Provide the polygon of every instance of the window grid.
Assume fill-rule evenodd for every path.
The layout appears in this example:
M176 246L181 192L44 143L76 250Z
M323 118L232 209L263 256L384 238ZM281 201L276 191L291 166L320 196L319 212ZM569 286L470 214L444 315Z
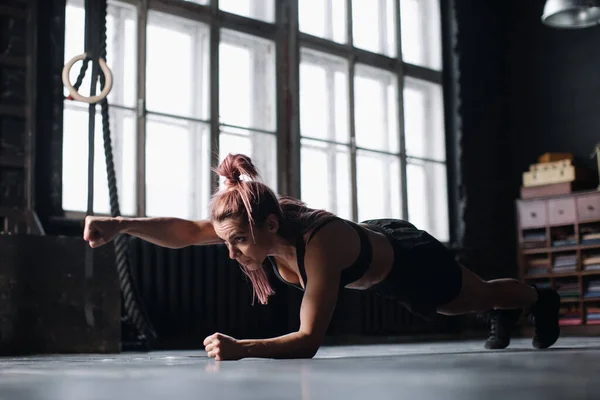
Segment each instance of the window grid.
M211 168L218 164L218 145L220 132L229 128L243 128L250 132L254 131L276 136L277 142L278 187L273 188L284 194L300 196L300 174L299 161L301 132L298 113L300 49L305 48L340 57L347 60L348 119L349 143L338 142L332 136L327 139L307 138L313 141L327 143L333 146L346 146L350 148L350 167L353 220L358 219L357 184L357 153L366 151L395 157L399 160L401 183L402 218L408 218L408 209L406 177L407 164L414 161L446 165L447 161L406 155L405 142L403 100L404 77L410 77L437 84L442 84L442 71L404 62L402 58L402 33L400 0L394 0L395 46L395 58L354 47L353 42L352 0L346 0L346 33L345 44L298 31L298 0L275 0L275 22L270 23L222 11L218 7L218 0L211 0L205 5L185 1L177 2L170 0L119 0L137 7L137 36L138 44L137 99L137 215L146 216L144 143L146 139L146 116L150 114L187 120L191 123L210 123ZM146 109L146 75L147 15L150 10L157 11L202 22L209 26L209 119L171 115ZM255 127L239 127L219 121L219 48L222 28L272 40L277 53L287 50L287 54L276 54L276 104L287 99L293 107L283 107L278 104L274 109L278 113L284 111L287 115L275 117L276 129L272 130L259 129ZM392 152L364 148L356 145L356 134L354 100L356 65L364 65L393 73L397 83L397 129L399 152ZM210 194L219 186L215 175L211 171ZM326 19L331 17L331 2L327 2ZM280 73L281 66L286 63L294 63L287 66L286 74ZM299 167L287 171L281 167L295 164ZM284 158L291 158L291 162L285 162ZM384 8L379 6L381 15Z

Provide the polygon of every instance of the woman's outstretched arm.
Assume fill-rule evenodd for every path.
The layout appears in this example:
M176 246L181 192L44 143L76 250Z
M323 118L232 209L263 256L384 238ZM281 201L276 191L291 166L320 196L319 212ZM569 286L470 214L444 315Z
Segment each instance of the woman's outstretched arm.
M134 218L89 216L85 220L83 236L84 240L88 241L91 247L98 247L110 242L119 234L129 234L163 247L172 248L180 248L192 245L204 245L222 243L221 239L216 235L212 223L207 220L195 221L169 217Z
M299 331L273 338L252 340L237 340L221 333L216 333L206 338L203 344L209 356L218 360L239 359L247 357L272 358L312 358L317 352L323 341L337 302L340 282L340 268L336 268L339 261L335 249L316 243L319 238L315 237L310 247L307 251L305 259L307 281L300 312L300 326Z

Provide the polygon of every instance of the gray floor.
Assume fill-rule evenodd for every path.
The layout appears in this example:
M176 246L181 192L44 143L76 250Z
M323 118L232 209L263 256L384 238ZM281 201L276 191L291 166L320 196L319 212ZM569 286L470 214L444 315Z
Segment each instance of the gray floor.
M600 399L600 338L562 338L553 349L542 351L532 350L530 340L514 340L509 349L501 351L483 351L481 341L442 343L330 347L322 348L313 360L274 360L252 359L230 362L217 362L206 358L203 352L158 352L146 354L97 355L9 358L0 359L0 399L21 400L44 399L77 400L100 399L195 399L303 399L494 399L510 400L521 399Z

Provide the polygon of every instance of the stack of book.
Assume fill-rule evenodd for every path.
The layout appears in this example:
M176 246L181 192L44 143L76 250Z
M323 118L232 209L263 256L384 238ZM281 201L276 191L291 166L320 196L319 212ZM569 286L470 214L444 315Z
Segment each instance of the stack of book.
M557 291L561 298L569 299L570 298L579 298L579 285L576 281L572 283L566 283L562 284L558 287Z
M593 280L588 283L587 290L584 295L585 298L600 298L600 280Z
M587 323L588 324L600 324L600 307L589 307L588 306L586 315Z
M587 254L582 257L582 262L583 270L586 271L596 271L600 270L600 253L589 253L591 254Z
M582 322L581 314L579 310L575 308L561 308L559 316L559 324L564 326L567 325L580 325Z
M557 273L564 272L571 272L576 270L577 264L576 254L568 254L566 255L556 255L553 262L553 272Z
M528 261L528 270L527 268L528 275L542 275L548 273L549 261L547 258L534 258L529 260Z
M600 244L600 233L587 233L581 235L581 244L583 245L587 245Z
M527 248L545 248L547 245L546 235L545 232L537 232L534 231L530 232L523 232L523 240L522 247Z
M548 289L552 287L552 286L550 281L538 281L540 282L536 282L535 285L538 289Z
M577 244L577 240L575 235L573 234L570 234L566 235L561 235L554 240L552 242L552 246L555 247L569 246L573 246Z

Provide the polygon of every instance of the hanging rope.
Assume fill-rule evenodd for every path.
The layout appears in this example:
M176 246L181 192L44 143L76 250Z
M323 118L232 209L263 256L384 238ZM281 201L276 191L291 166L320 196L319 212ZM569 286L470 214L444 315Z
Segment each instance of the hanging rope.
M63 80L70 93L69 98L86 102L91 104L99 102L101 106L102 123L106 169L109 191L110 208L111 216L116 217L121 215L118 197L117 180L115 172L110 128L109 107L107 96L112 84L112 78L110 71L106 65L107 47L106 21L107 17L107 1L103 0L100 14L98 19L103 21L98 61L102 72L99 76L101 91L101 95L85 98L77 93L82 83L88 68L88 63L93 60L87 53L76 57L67 64L63 73ZM156 332L150 323L147 313L142 306L141 297L135 284L128 256L128 243L126 235L119 235L114 239L117 271L122 295L123 307L126 317L137 330L139 340L148 344L157 338ZM69 71L76 60L82 60L83 64L75 83L71 88L69 80Z

